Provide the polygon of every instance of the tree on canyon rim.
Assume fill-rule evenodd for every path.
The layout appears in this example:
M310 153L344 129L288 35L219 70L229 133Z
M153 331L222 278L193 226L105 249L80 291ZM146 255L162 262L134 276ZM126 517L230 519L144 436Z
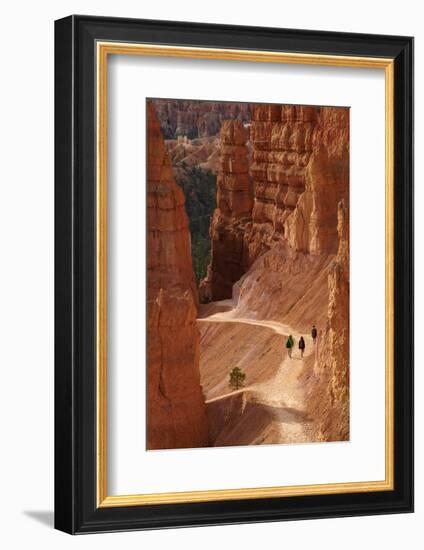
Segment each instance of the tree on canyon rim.
M243 385L246 377L246 374L238 367L234 367L230 373L230 379L229 384L231 388L236 390L240 389Z

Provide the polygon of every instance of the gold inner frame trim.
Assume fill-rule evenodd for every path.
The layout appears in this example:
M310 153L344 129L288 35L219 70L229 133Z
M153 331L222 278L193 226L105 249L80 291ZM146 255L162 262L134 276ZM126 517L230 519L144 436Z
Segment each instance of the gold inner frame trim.
M97 108L97 257L97 339L96 344L97 374L97 507L112 507L230 500L383 491L394 490L394 132L394 60L390 58L379 58L225 49L174 46L98 41L96 45L97 63L97 88L96 92ZM171 57L293 64L340 67L385 69L385 188L385 280L386 290L385 321L386 325L385 348L386 355L385 374L385 480L374 481L233 489L109 496L107 492L107 63L109 55L129 55Z

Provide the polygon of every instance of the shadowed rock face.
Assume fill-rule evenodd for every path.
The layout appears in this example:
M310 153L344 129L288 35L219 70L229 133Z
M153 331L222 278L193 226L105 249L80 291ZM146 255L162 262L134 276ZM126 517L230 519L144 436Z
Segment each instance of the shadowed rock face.
M157 449L207 446L208 442L208 432L205 406L200 384L199 363L199 334L196 326L197 308L197 293L192 266L188 221L184 206L184 194L175 182L170 162L153 105L148 103L148 129L147 190L148 194L147 279L148 320L147 381L148 390L147 407L147 449Z
M253 192L249 172L249 162L247 145L248 131L240 120L227 120L222 125L220 137L220 166L217 182L217 205L210 228L211 244L211 260L206 278L202 282L200 289L200 294L203 299L212 300L220 300L231 296L233 284L242 276L248 266L244 238L246 224L250 223L253 204Z

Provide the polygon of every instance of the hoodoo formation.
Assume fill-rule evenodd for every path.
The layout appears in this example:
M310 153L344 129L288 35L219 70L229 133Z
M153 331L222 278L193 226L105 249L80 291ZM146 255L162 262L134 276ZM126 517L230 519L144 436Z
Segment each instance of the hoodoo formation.
M148 102L148 156L147 160L148 222L147 253L148 346L147 355L148 363L147 382L148 386L147 405L147 449L154 449L208 446L208 430L204 399L200 385L199 362L199 333L196 325L197 311L197 290L193 272L187 214L184 207L185 198L183 192L175 182L169 157L167 152L153 104Z
M217 182L217 206L211 224L210 232L212 253L207 275L200 287L200 295L204 301L219 300L231 297L233 285L245 272L248 265L248 258L245 251L244 234L247 224L251 221L253 204L253 192L249 174L249 164L247 142L248 132L240 120L228 120L223 123L220 135L220 166Z
M317 419L317 436L320 441L337 441L349 439L349 318L345 314L349 307L349 231L348 218L344 201L338 204L338 227L339 243L337 257L330 267L328 278L329 301L328 305L327 322L323 339L323 344L320 348L317 364L319 387L322 393L311 386L309 390L312 411ZM316 394L322 396L318 401Z

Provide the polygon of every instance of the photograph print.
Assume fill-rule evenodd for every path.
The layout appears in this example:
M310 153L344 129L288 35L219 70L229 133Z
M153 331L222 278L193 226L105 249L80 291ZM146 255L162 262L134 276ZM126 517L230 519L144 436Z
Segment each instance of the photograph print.
M349 107L246 103L154 98L146 100L147 202L147 450L282 444L318 443L349 440Z

